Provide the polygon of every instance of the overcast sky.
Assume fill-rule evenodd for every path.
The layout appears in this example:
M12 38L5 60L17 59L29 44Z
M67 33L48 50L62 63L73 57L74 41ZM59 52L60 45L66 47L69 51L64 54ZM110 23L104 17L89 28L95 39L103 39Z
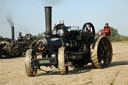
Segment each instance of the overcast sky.
M52 5L52 27L55 24L59 23L60 20L64 20L66 25L76 26L80 26L81 29L83 25L83 24L87 22L91 22L94 24L96 31L97 31L102 28L103 28L105 23L108 22L110 26L114 27L114 28L118 29L118 31L121 35L125 35L128 36L128 0L0 0L0 35L4 36L5 37L11 37L10 26L8 22L8 18L12 19L12 20L14 23L15 27L16 37L17 37L19 31L23 32L23 35L27 33L31 33L35 35L37 34L45 31L45 23L44 10L44 6L51 5Z

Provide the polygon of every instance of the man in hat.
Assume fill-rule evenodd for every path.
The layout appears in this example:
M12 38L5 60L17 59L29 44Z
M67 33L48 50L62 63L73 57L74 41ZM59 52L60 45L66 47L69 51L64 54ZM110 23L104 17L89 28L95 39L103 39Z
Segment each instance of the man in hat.
M109 24L107 22L104 27L104 30L105 36L109 38L110 39L111 38L111 34Z

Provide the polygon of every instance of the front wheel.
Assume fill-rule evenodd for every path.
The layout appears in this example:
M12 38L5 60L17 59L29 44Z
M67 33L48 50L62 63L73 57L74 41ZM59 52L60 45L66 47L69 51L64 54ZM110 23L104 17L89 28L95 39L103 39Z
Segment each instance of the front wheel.
M58 54L58 67L61 75L67 74L68 72L68 68L67 57L65 51L65 47L61 47L60 49L59 47Z
M37 72L37 68L32 66L32 59L35 59L36 57L36 55L32 49L30 49L26 51L25 59L24 63L25 61L25 68L27 76L35 76Z

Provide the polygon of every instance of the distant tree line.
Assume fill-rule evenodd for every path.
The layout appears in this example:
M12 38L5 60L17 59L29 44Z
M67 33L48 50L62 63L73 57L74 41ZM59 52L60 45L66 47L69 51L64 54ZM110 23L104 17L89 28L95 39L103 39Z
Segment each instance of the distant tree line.
M35 36L38 38L42 37L44 34L45 33L39 33Z

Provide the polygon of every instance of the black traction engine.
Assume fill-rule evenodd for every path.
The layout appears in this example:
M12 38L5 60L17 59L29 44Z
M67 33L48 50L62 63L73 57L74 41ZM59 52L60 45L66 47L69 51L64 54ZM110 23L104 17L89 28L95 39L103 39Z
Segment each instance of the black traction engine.
M72 65L76 67L81 67L88 64L88 63L92 63L92 65L96 68L102 68L106 67L111 63L112 57L112 48L111 43L107 37L103 37L103 36L95 38L95 29L92 23L89 22L84 24L82 29L72 29L76 26L66 26L63 21L63 23L58 23L60 24L55 25L53 31L51 28L51 7L45 7L46 28L45 36L38 39L33 42L32 41L31 47L32 48L26 51L25 62L25 66L26 72L28 76L35 76L37 72L38 68L39 70L41 66L54 66L57 68L59 68L60 74L67 74L68 72L68 67Z

